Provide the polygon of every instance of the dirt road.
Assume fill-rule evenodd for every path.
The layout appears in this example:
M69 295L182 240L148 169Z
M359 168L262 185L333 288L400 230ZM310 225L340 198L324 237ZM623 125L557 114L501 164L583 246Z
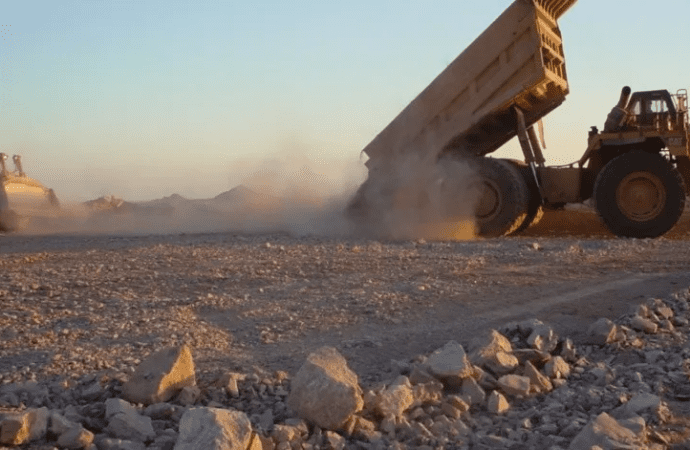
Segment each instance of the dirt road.
M74 375L101 370L123 371L146 354L163 346L186 342L192 345L200 372L260 367L296 371L307 353L326 343L338 347L365 383L381 375L392 359L403 360L434 350L452 338L464 344L486 327L497 327L508 321L534 317L550 323L560 332L575 338L600 316L614 318L629 311L630 306L654 296L662 296L690 287L690 219L686 216L670 235L656 240L617 239L607 233L590 212L567 211L550 214L520 237L456 242L375 242L351 238L297 237L280 234L216 234L131 236L77 235L49 236L0 236L0 340L0 377L2 382L44 378L55 374Z

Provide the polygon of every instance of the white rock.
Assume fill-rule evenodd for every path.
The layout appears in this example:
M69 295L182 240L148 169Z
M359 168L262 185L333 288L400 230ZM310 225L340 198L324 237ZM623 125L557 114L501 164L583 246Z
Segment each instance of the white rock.
M189 406L193 405L197 402L200 397L201 391L197 386L184 386L177 397L177 401L184 406Z
M492 359L495 354L499 352L508 353L508 354L512 352L512 345L508 339L496 330L491 330L488 334L474 339L470 345L470 361L476 365L483 365Z
M49 429L51 433L58 436L70 429L80 426L76 423L69 420L56 411L50 411L49 418Z
M506 399L502 394L497 391L492 391L487 401L487 408L489 412L496 414L501 414L509 410L510 405Z
M658 325L651 320L642 317L638 315L632 318L630 326L637 331L642 331L649 334L655 334L658 330Z
M324 434L325 439L328 446L327 448L334 450L344 450L346 443L346 439L339 434L331 431L325 431Z
M131 379L123 385L123 398L133 403L153 404L166 401L174 397L184 386L192 386L196 384L194 364L189 346L184 345L179 347L164 349L146 358L136 369Z
M375 408L378 413L385 417L391 415L394 417L400 417L414 402L414 396L412 387L407 377L401 376L396 379L394 383L389 386L378 395L375 401Z
M471 405L478 405L483 404L486 398L486 393L477 382L474 378L465 378L463 382L461 390L462 397Z
M106 400L106 419L108 422L107 431L116 438L144 442L151 440L156 436L155 432L152 426L151 418L140 414L137 411L133 406L121 399L110 398Z
M529 377L512 374L502 376L498 380L498 385L500 389L508 395L517 396L527 396L529 393L531 384Z
M662 405L660 397L647 393L642 393L634 396L629 401L615 409L612 414L616 417L620 419L633 417L637 415L641 412L648 409L654 410Z
M567 378L570 374L570 366L563 358L559 356L555 356L549 361L545 364L544 368L545 374L549 377L554 379L563 378Z
M426 366L431 374L444 381L448 381L461 383L463 379L471 376L474 372L472 367L462 346L454 341L450 341L441 348L432 353L426 361Z
M428 403L439 403L443 395L443 384L434 378L433 380L422 384L418 384L413 387L414 404L416 405Z
M363 405L362 392L359 386L357 375L350 370L345 359L333 347L323 347L309 356L292 381L291 391L287 401L289 407L296 412L302 418L311 422L324 429L336 430L341 428L352 415L362 409Z
M530 381L532 388L537 392L545 393L549 392L553 389L553 385L549 379L549 378L544 375L529 361L526 361L524 368L524 375L528 377Z
M81 449L90 447L94 439L93 433L80 426L77 426L66 431L60 435L57 441L58 446L70 449Z
M232 410L214 408L200 407L187 410L181 418L179 426L179 437L173 450L195 450L199 449L212 450L247 450L252 436L252 429L250 420L243 412Z
M527 343L533 348L541 351L552 352L558 344L558 338L552 328L538 320L533 320L531 323L531 331L527 339Z
M1 415L0 416L0 444L11 445L20 445L29 441L30 431L30 420L28 412L13 412Z
M569 450L589 450L598 445L603 450L611 450L623 448L638 448L636 447L627 447L641 444L640 438L631 430L623 426L615 419L606 413L602 413L588 424L583 429L573 440L569 446Z
M588 328L586 336L583 341L583 343L602 346L615 341L617 334L617 327L612 321L606 318L601 318L595 322Z

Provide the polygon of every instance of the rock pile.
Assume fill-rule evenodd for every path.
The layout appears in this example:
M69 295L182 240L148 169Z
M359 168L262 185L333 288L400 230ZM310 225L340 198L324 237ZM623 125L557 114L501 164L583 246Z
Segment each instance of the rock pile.
M576 346L571 339L558 337L552 328L536 319L507 324L498 330L491 330L465 346L453 340L429 355L409 361L395 361L377 385L361 388L358 378L335 348L325 347L313 352L293 379L286 372L266 373L257 367L252 374L228 373L203 383L196 380L191 351L185 346L165 350L145 358L128 379L89 374L75 383L61 380L7 384L0 387L0 445L14 447L119 450L158 449L162 450L211 449L267 450L318 449L450 449L681 449L690 447L690 410L685 404L690 398L689 290L664 300L652 299L615 323L604 318L594 323Z

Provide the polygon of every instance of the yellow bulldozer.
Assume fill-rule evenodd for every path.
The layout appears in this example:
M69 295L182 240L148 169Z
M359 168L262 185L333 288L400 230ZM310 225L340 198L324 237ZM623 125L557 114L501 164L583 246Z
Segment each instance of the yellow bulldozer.
M53 209L59 208L59 202L54 191L44 186L36 180L29 177L24 173L20 155L13 155L14 170L10 171L7 166L8 156L4 153L0 153L0 232L10 232L19 230L30 216L43 214L46 208Z

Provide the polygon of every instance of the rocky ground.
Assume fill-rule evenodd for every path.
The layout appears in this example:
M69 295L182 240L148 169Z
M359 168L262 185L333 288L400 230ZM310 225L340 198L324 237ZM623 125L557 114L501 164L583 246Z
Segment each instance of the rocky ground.
M296 237L286 234L229 233L122 236L104 235L0 236L0 340L0 415L27 408L46 408L49 419L45 435L24 446L52 449L67 430L88 431L98 448L171 448L180 441L180 423L186 411L196 407L231 408L245 413L264 448L571 448L586 430L616 430L616 437L593 433L600 448L685 448L686 402L689 398L688 291L690 284L690 221L687 217L666 237L654 240L622 240L611 237L586 210L553 213L521 237L459 242L396 241L380 242L350 238ZM343 356L362 390L362 411L352 413L348 424L328 429L302 419L287 403L295 377L307 356L327 345ZM124 401L121 388L150 353L185 344L192 350L197 389L148 407ZM451 341L467 351L472 371L452 382L430 369L427 357ZM475 358L473 340L497 329L512 345L502 352L519 360L509 371ZM131 413L152 419L153 433L133 436L109 424L119 414ZM381 411L383 392L410 388L412 402L402 410ZM485 398L469 397L460 380L473 379ZM64 419L81 426L50 429ZM552 386L531 373L527 360ZM547 323L537 335L533 319ZM237 383L236 393L228 386L229 373ZM616 321L617 327L596 321L601 317ZM553 371L554 360L568 365ZM88 446L77 438L68 444Z

